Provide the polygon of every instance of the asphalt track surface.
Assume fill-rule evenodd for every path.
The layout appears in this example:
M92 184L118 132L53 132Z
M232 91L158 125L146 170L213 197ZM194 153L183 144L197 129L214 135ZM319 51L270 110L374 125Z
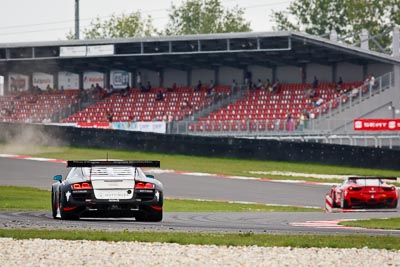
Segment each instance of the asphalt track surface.
M95 229L107 230L170 231L205 232L243 232L266 233L301 233L324 234L340 233L381 234L400 235L400 231L388 231L352 228L337 226L335 222L339 220L373 218L399 217L399 207L396 211L329 213L318 212L266 213L226 213L188 212L183 213L165 212L163 221L158 223L144 223L136 222L132 219L82 219L78 221L64 221L51 219L50 212L0 212L0 227L5 228L25 227L40 228ZM173 198L216 200L227 201L239 201L272 204L323 207L325 194L329 191L330 185L310 184L299 184L275 182L263 180L250 180L234 179L223 177L187 175L168 173L156 174L156 178L163 182L166 197ZM67 170L64 163L43 162L19 159L0 158L0 185L6 185L27 186L50 190L53 175L58 174L66 175Z

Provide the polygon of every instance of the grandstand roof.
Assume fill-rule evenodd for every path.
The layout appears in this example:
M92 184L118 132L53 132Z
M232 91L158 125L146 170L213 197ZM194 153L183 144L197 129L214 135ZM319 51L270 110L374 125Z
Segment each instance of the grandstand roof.
M361 65L375 63L400 64L400 59L388 55L367 50L299 32L249 32L247 33L235 33L171 36L94 40L76 40L45 42L19 43L6 43L0 44L0 72L28 70L43 71L51 71L64 70L74 72L88 70L95 70L104 71L112 69L120 69L131 70L137 68L144 68L156 70L171 68L184 70L199 68L211 69L220 66L229 66L237 68L244 68L249 65L259 65L267 67L286 66L286 65L297 66L309 63L315 63L327 65L343 62ZM60 51L65 48L80 47L108 46L113 48L113 53L97 54L93 55L81 54L67 56Z

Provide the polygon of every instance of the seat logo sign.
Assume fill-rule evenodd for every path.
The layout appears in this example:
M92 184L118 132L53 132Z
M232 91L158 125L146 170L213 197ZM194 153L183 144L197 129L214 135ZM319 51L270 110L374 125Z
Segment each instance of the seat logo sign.
M354 130L357 131L399 131L400 129L400 119L357 119L355 120L354 121Z

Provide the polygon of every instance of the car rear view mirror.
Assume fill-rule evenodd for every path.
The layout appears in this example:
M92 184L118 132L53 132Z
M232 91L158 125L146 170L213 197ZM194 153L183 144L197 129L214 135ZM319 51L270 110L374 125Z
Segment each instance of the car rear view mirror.
M148 178L154 179L155 178L154 175L146 175L147 179Z
M53 178L53 180L56 180L61 182L62 178L62 175L55 175Z

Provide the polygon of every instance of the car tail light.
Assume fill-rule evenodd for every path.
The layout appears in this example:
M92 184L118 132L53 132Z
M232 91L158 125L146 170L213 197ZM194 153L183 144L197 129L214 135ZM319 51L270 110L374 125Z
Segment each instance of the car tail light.
M88 182L85 182L81 183L76 183L71 185L73 190L80 190L93 189L92 185L90 185L92 184Z
M383 187L381 188L385 191L395 191L396 189L397 188L393 186L391 187Z
M356 187L350 186L348 189L351 191L359 191L363 188L359 187Z
M152 183L144 182L136 182L135 187L135 189L154 189L155 187L156 186Z

